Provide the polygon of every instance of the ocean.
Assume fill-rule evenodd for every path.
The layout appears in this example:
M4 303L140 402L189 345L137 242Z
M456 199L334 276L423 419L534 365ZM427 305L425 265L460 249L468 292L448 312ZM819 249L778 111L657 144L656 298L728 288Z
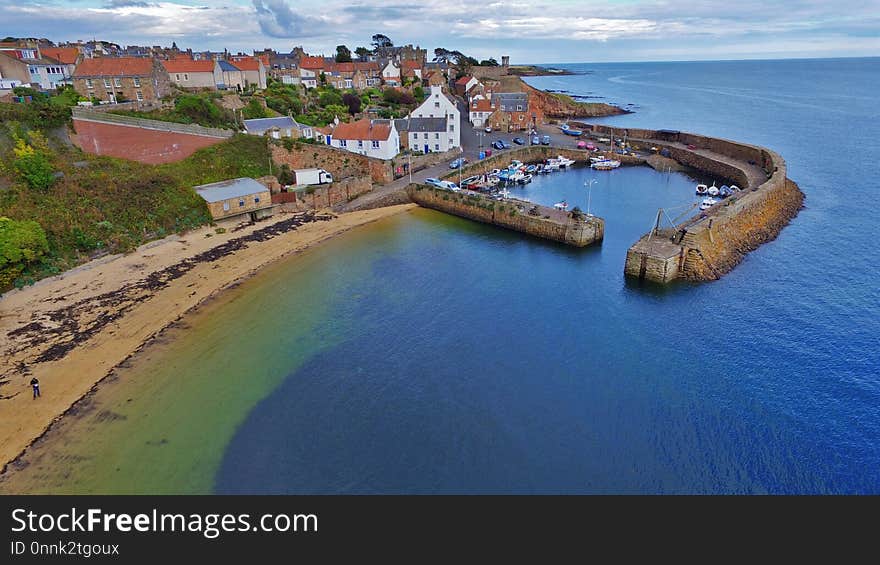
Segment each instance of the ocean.
M518 194L547 205L562 199L607 219L605 241L580 251L423 209L355 230L263 272L204 309L133 361L94 401L117 418L84 417L59 428L66 440L40 449L47 466L17 471L35 474L44 490L59 492L380 493L880 493L880 294L874 272L880 255L875 239L878 154L880 59L858 59L568 65L573 75L528 78L530 84L635 109L633 114L595 120L624 126L678 129L765 145L780 153L806 196L805 208L775 240L755 251L719 282L646 286L623 277L625 249L650 228L659 207L673 209L694 201L695 177L630 167L602 173L579 169L538 179ZM52 461L64 461L64 476L48 472Z

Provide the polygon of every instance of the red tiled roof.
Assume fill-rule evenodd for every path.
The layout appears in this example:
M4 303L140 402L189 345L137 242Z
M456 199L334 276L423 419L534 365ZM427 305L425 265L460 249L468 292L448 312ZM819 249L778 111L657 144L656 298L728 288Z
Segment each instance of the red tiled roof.
M234 57L230 57L230 61L234 66L243 71L258 71L260 66L260 62L259 60L249 56L244 57L236 56Z
M78 49L73 47L69 48L50 47L46 47L41 49L43 55L54 59L63 64L75 64L80 54Z
M405 69L418 70L422 68L422 64L417 61L411 60L403 60L403 68Z
M191 73L202 72L213 73L215 64L215 62L211 60L202 60L196 61L189 59L181 60L178 59L174 60L163 61L162 64L169 73L181 73L179 72Z
M256 58L260 60L263 64L267 68L271 67L270 58L271 57L267 54L260 54L262 55L257 55Z
M494 109L491 106L491 100L483 98L472 101L470 107L470 111L475 112L490 112Z
M315 56L308 56L302 58L300 62L300 67L303 68L315 70L316 69L324 69L324 58Z
M465 85L473 78L469 76L464 76L457 80L455 84L464 86Z
M334 139L353 140L388 140L391 132L391 127L389 123L383 122L373 122L367 119L363 119L358 121L350 123L341 123L337 125L333 132Z
M152 74L153 66L153 60L148 58L128 57L102 57L83 60L77 67L74 73L73 77L102 76L148 76Z

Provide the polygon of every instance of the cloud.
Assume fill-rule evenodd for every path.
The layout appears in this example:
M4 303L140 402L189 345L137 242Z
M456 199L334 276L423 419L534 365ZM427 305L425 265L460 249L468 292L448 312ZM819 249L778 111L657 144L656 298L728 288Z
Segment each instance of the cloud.
M321 18L300 15L292 10L285 0L252 0L256 13L259 26L266 35L277 38L291 38L309 35L314 35L320 30L320 26L325 23Z

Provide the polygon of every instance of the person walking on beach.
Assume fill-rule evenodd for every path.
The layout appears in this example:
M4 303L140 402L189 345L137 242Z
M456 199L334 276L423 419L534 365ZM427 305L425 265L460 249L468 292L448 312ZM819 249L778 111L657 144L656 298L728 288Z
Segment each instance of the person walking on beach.
M38 379L35 377L31 379L30 383L32 387L33 391L33 398L35 399L41 396L40 394L39 383Z

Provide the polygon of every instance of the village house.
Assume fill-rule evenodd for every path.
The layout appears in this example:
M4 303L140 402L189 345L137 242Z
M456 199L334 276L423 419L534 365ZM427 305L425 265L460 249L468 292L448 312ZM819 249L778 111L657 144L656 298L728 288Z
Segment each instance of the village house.
M414 151L426 153L437 152L444 152L455 149L454 138L449 135L447 119L443 117L412 117L400 120L395 120L396 126L401 133L402 138L406 139L405 147Z
M280 117L249 119L243 121L244 127L247 134L251 135L262 136L266 135L275 139L279 139L284 137L312 139L313 135L312 127L307 125L301 124L293 118L289 116Z
M415 60L403 60L401 64L402 73L404 78L416 78L421 80L423 75L423 71L421 63Z
M204 199L212 217L216 222L229 223L240 221L254 221L273 215L276 206L272 204L270 189L251 178L238 178L193 187L195 192Z
M243 84L242 88L246 88L251 85L255 85L257 89L266 89L266 68L261 59L245 55L236 55L229 57L228 61L242 72Z
M339 123L333 130L332 134L329 138L331 146L370 157L388 160L393 158L400 153L400 137L393 120L375 120L363 119L349 123Z
M401 73L400 68L393 60L389 60L383 67L381 73L381 77L384 83L389 86L400 86L401 82Z
M432 86L428 97L422 104L410 113L410 118L442 118L446 121L445 136L440 143L427 144L432 151L443 151L460 147L460 112L455 102L446 95L439 86ZM438 145L444 149L432 149L434 145Z
M427 85L432 86L445 87L447 84L447 80L442 71L436 70L438 71L432 71L428 73L423 81L427 83Z
M219 63L213 60L201 60L197 61L184 58L179 58L161 62L168 73L171 81L178 87L186 89L217 89L219 84L224 84L223 75Z
M241 70L227 60L218 60L217 62L221 75L221 80L218 84L218 88L223 89L243 90L245 85L245 78Z
M523 92L515 92L511 93L492 93L491 102L495 110L489 117L489 125L494 129L509 131L532 129L542 122L544 118L542 111L528 94Z
M30 84L36 88L44 90L51 90L70 83L73 70L79 57L79 52L75 48L67 49L49 48L50 52L46 53L36 43L16 42L0 43L0 74L7 79L15 80L21 83Z
M482 127L488 120L491 115L495 110L494 106L492 105L491 100L482 96L472 98L469 107L469 122L475 127Z
M73 76L74 89L83 96L111 102L118 102L126 100L152 104L158 104L161 98L171 92L171 82L166 71L157 60L149 58L121 57L101 57L84 60L77 66Z
M466 96L469 91L474 87L480 84L478 80L471 76L465 76L458 79L454 84L455 92L461 96Z

